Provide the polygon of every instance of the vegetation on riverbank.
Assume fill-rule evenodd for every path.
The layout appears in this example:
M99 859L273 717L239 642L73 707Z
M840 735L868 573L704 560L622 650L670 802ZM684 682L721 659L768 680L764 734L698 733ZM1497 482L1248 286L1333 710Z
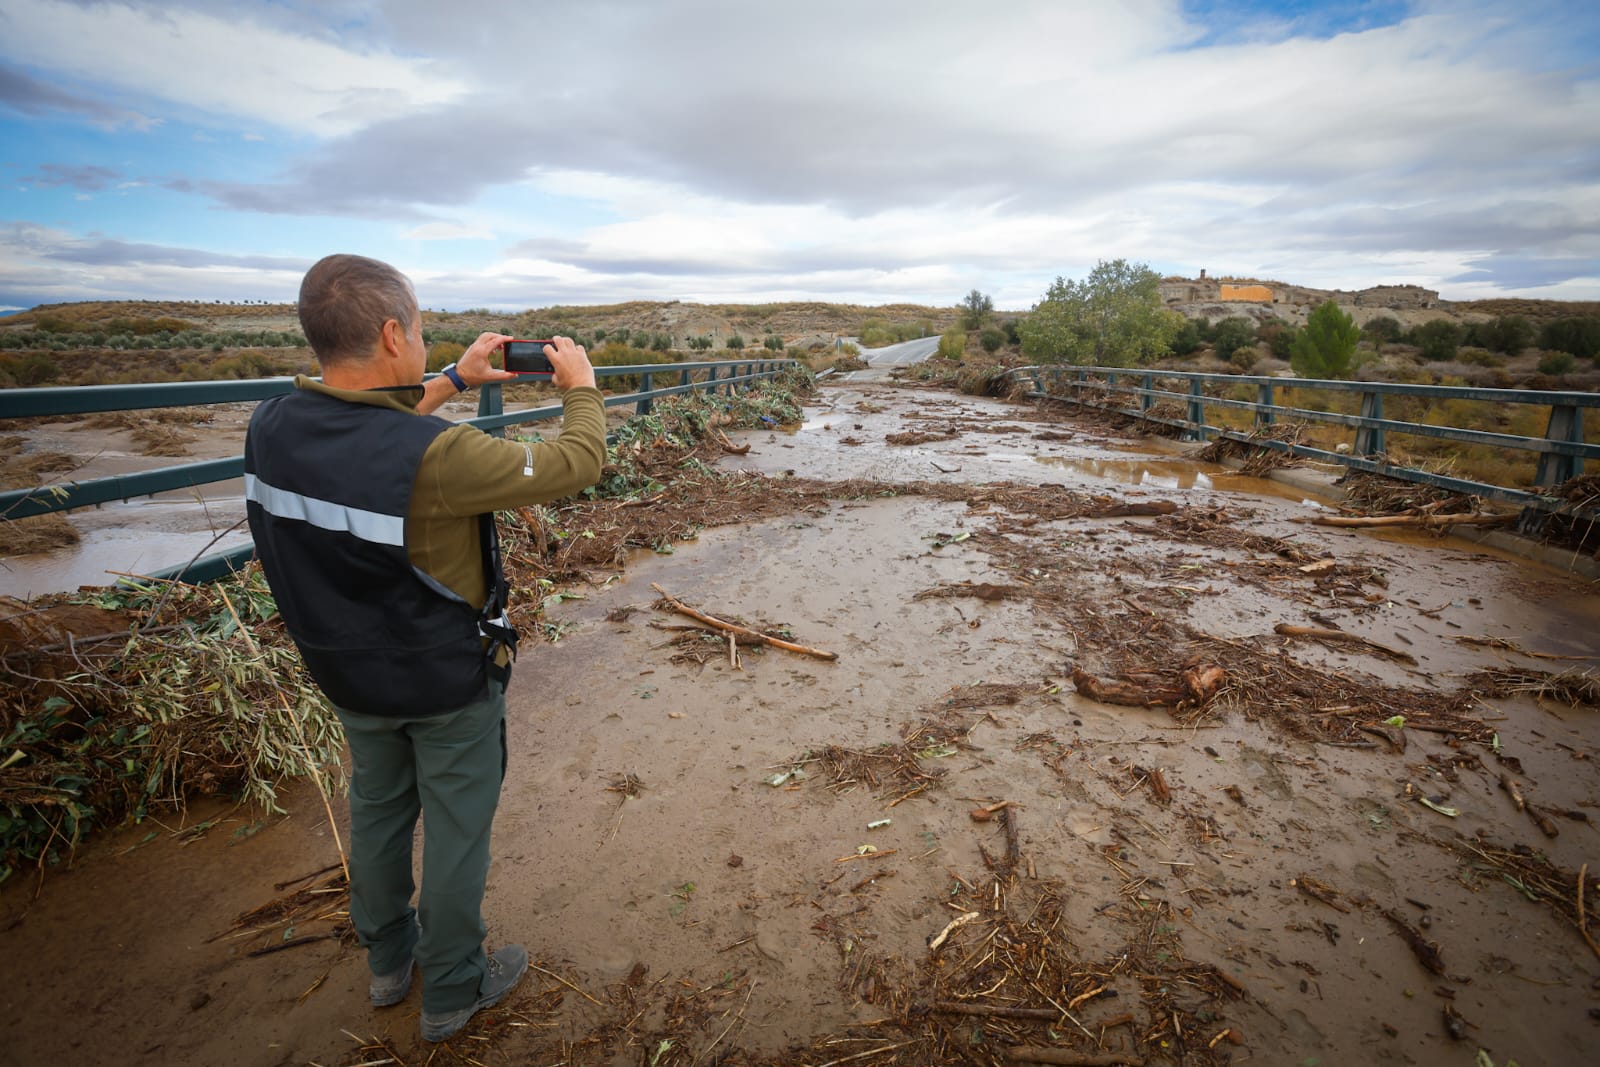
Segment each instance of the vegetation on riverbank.
M38 599L32 603L0 602L0 800L0 883L24 868L44 869L65 861L89 832L181 807L195 795L228 795L261 809L275 810L278 786L286 779L317 775L330 790L341 784L342 732L294 651L258 566L253 564L227 580L204 586L154 580ZM631 418L616 432L601 482L567 507L522 508L503 516L504 539L516 595L512 616L526 634L559 637L540 617L557 584L592 566L621 566L630 547L668 551L673 540L689 537L721 509L714 476L699 452L723 449L723 429L789 424L802 418L798 398L812 387L810 372L796 371L732 397L694 394L658 402L653 414ZM615 511L615 502L661 495L671 488L693 490L704 506L681 514L669 508Z

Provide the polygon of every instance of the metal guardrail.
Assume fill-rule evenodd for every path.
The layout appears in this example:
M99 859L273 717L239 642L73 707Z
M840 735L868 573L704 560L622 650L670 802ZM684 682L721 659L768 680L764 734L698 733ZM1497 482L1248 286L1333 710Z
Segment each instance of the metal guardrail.
M0 390L0 419L50 416L257 401L293 391L292 377L225 382L186 382ZM83 481L0 492L0 519L19 519L243 477L243 455ZM597 380L638 375L641 387L635 392L604 397L607 408L633 404L638 414L649 414L656 399L695 392L735 391L800 365L793 359L746 359L737 360L594 367ZM478 416L462 421L499 436L505 427L560 417L561 404L505 412L502 385L493 382L480 387ZM222 577L253 557L253 546L244 546L150 576L200 582ZM653 387L658 378L676 381L672 386Z
M1402 433L1538 453L1535 487L1550 487L1582 474L1584 459L1600 459L1600 445L1583 441L1583 409L1600 408L1600 393L1441 386L1252 376L1071 365L1042 365L1012 369L1007 377L1032 385L1030 396L1060 399L1180 429L1185 440L1205 440L1218 437L1516 505L1542 514L1566 509L1564 500L1536 492L1453 477L1392 463L1386 457L1386 433ZM1475 400L1493 403L1548 406L1550 414L1545 437L1537 438L1387 419L1382 415L1385 396ZM1257 428L1288 419L1352 427L1357 431L1349 454L1244 433L1207 422L1206 408L1252 411ZM1360 394L1360 415L1278 405L1273 401L1276 388L1325 390ZM1255 386L1256 402L1206 395L1207 386ZM1164 399L1184 403L1186 418L1178 420L1150 413ZM1163 387L1169 381L1188 382L1187 392ZM1131 397L1137 407L1120 406L1112 397ZM1065 397L1051 390L1071 392Z

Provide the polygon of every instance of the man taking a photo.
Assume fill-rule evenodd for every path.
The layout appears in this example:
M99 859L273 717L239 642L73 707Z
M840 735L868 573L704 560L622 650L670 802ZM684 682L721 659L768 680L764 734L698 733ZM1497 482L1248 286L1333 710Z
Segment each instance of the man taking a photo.
M490 830L505 770L505 693L517 640L505 616L506 597L493 512L563 498L597 481L604 461L604 407L586 351L563 337L544 347L565 406L559 440L536 444L507 441L431 415L447 398L476 385L517 377L491 366L489 356L508 336L485 332L441 376L423 384L426 362L419 307L408 279L388 264L358 256L333 254L311 267L299 291L299 320L324 373L321 381L297 376L294 393L263 401L251 419L245 453L247 513L257 552L288 630L343 726L351 749L351 919L368 956L374 1006L397 1004L409 993L415 961L423 978L421 1029L426 1040L442 1041L509 992L528 968L528 952L513 943L488 956L481 907L489 865ZM421 892L413 908L412 841L419 813L424 826Z

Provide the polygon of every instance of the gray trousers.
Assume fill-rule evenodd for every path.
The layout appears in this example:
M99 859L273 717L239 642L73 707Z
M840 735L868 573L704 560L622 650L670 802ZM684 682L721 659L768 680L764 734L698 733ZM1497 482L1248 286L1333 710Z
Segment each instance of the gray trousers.
M487 967L481 906L490 862L490 832L506 764L504 687L491 681L487 698L450 712L419 719L399 719L362 714L336 708L352 753L350 874L352 923L374 974L391 975L416 960L423 980L423 1009L431 1013L451 1013L475 1002ZM417 908L413 909L413 838L419 812L423 821L422 885Z

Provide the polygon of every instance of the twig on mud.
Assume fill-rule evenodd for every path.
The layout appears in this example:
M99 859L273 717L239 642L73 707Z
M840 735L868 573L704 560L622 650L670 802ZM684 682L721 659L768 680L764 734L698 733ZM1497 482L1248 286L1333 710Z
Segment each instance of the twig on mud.
M1137 1055L1126 1053L1085 1053L1067 1049L1023 1046L1018 1046L1005 1050L1003 1056L1006 1061L1040 1063L1078 1067L1143 1067L1146 1061Z
M763 644L833 662L838 659L837 653L828 652L786 641L743 627L725 621L693 609L668 593L657 584L652 583L652 587L673 610L728 633L757 639Z
M603 1004L579 987L558 974L547 970L535 964L529 964L530 968L553 979L582 996L596 1006L604 1008Z
M1585 912L1584 895L1588 864L1586 863L1581 866L1577 884L1577 895L1576 904L1578 919L1577 925L1581 935L1597 957L1600 957L1600 947L1589 933L1587 927L1587 918Z
M980 917L981 913L974 911L964 913L954 919L929 941L928 946L930 953L936 951L945 941L954 930Z
M942 1013L978 1016L995 1016L1000 1017L1037 1019L1054 1021L1060 1018L1060 1012L1052 1008L1040 1008L1006 1005L996 1005L941 1001L934 1004L933 1011Z

